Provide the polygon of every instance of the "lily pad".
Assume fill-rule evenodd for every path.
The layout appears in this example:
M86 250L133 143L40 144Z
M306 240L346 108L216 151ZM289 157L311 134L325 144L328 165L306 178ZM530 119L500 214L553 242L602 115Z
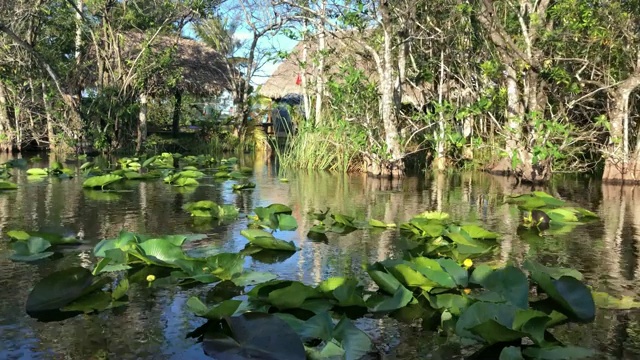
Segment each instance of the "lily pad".
M11 245L15 253L10 256L10 260L17 261L28 262L40 260L48 257L54 254L54 252L46 251L52 245L47 241L38 237L30 237L28 240L15 242Z
M69 304L79 298L98 289L109 280L93 276L89 270L81 267L73 267L67 269L55 272L40 280L31 291L28 296L26 304L26 311L31 314L40 312L57 310Z
M96 176L89 178L83 182L83 187L88 188L100 188L104 189L104 187L119 181L124 177L112 174L108 174L106 175Z
M203 347L206 354L217 359L246 359L279 360L283 359L294 360L306 360L305 349L301 340L294 330L283 320L274 315L254 312L250 312L238 316L224 318L229 330L227 334L219 332L204 334Z

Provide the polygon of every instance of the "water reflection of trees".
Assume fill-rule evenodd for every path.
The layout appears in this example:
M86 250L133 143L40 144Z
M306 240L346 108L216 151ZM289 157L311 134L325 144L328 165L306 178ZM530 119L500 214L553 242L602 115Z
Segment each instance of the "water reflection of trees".
M454 220L477 222L501 234L500 261L519 263L530 256L549 265L578 267L596 289L637 296L637 280L640 273L640 207L635 205L640 199L640 189L615 186L595 186L576 178L560 179L549 187L540 189L598 212L601 221L576 227L567 233L547 237L525 238L518 235L521 214L514 206L503 204L504 196L531 191L531 187L515 187L506 179L479 173L467 173L450 176L409 177L398 181L321 173L289 174L289 184L278 181L276 169L270 164L255 162L253 179L259 186L253 191L235 192L212 180L192 192L183 192L159 181L127 183L118 196L104 200L93 198L81 189L82 177L65 180L48 179L31 184L23 172L16 172L17 191L0 193L0 225L3 230L14 228L37 229L72 232L83 230L88 240L86 255L98 240L114 236L122 229L138 232L161 234L202 231L182 209L184 202L205 199L233 203L244 211L275 202L291 205L300 226L292 237L301 248L300 252L285 262L298 279L308 283L316 283L330 276L362 274L364 264L400 255L405 246L397 231L357 231L346 235L328 234L328 243L315 242L305 237L312 224L307 212L330 210L364 220L372 218L398 223L426 210L448 211ZM18 324L8 339L29 348L29 339L37 337L42 344L39 349L49 348L57 355L67 354L70 358L89 358L102 351L117 355L135 352L137 357L152 358L162 349L170 352L170 346L190 347L179 340L190 327L191 319L181 307L187 295L178 289L159 293L145 288L133 288L128 308L87 318L79 317L57 324L41 324L27 318L23 308L29 290L37 280L54 270L80 264L85 260L77 256L70 256L59 261L38 266L11 263L5 256L0 256L0 288L13 290L0 296L0 324ZM560 329L557 334L585 346L596 344L613 356L632 358L640 342L637 313L615 313L599 311L595 324ZM244 224L218 227L213 223L205 230L215 235L215 242L228 249L237 249L245 244L238 234ZM399 330L398 335L414 338L429 335L412 329ZM7 242L0 242L0 253L7 254ZM171 331L167 324L181 324Z

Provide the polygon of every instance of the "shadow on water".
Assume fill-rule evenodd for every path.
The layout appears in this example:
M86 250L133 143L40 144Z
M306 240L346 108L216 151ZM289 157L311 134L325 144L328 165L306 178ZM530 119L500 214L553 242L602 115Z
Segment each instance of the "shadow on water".
M248 243L239 234L247 225L246 217L232 223L196 222L181 208L186 202L206 199L237 206L245 214L255 207L276 203L290 204L300 227L295 231L279 234L280 238L294 241L301 250L280 259L264 252L246 264L254 270L275 272L282 278L316 284L330 276L352 276L361 279L367 288L371 286L362 269L363 265L399 255L410 246L395 230L356 231L343 235L329 233L319 238L306 235L315 222L308 213L330 210L360 219L377 219L387 223L398 223L426 210L447 211L454 220L481 224L502 236L497 262L519 264L529 257L548 265L573 267L583 272L588 283L596 289L620 295L639 296L640 259L640 188L601 185L592 179L577 177L557 177L549 187L536 188L598 213L600 220L538 236L521 230L521 214L515 206L504 204L505 196L530 192L532 187L514 187L509 179L478 173L408 177L400 181L320 173L288 173L289 182L281 182L273 164L241 158L242 163L255 169L251 181L258 185L254 190L232 191L233 180L218 182L206 177L194 191L184 192L159 180L127 183L127 192L97 192L82 189L82 177L30 181L24 170L13 170L13 180L19 184L18 190L0 193L0 226L3 232L13 229L57 231L68 235L83 231L87 243L77 252L66 252L63 258L31 264L15 263L7 259L10 252L8 241L0 241L0 330L0 359L43 358L193 359L206 358L200 344L184 336L204 323L185 310L185 302L192 294L204 298L211 287L152 289L138 284L131 285L127 307L90 316L82 315L61 321L45 323L29 317L24 310L26 298L36 282L51 272L73 266L93 267L91 247L102 239L114 237L122 230L157 235L199 232L210 234L193 251L206 252L209 247L237 253ZM369 333L387 358L410 359L453 359L467 355L461 345L427 330L429 314L413 314L409 308L392 317L359 319L356 324ZM638 358L640 354L640 317L636 311L617 312L599 311L594 324L558 328L553 335L572 344L596 348L609 358ZM66 166L79 167L81 162L69 162ZM47 166L45 161L30 166Z

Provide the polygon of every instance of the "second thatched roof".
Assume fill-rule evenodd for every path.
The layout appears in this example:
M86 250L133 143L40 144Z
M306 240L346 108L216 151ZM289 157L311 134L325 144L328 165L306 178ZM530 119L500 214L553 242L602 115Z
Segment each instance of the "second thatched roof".
M148 48L151 52L151 56L160 56L166 49L173 49L171 62L167 70L178 70L181 79L174 85L180 90L198 96L209 96L219 94L225 90L231 90L232 78L237 75L236 70L227 66L227 62L224 56L205 44L197 41L176 36L164 35L158 35L149 43ZM150 40L148 36L139 32L128 32L120 35L122 38L121 55L125 63L129 66L138 58L143 48ZM85 71L85 83L91 83L95 84L98 77L97 66L89 65ZM157 86L167 85L165 75L161 74L154 75L150 76L149 82ZM95 58L95 48L91 47L88 52L91 58Z
M304 57L303 53L305 42L300 41L285 60L278 66L271 76L259 89L259 95L277 100L292 94L303 94L303 89L300 79L303 72L311 82L314 75L313 61L317 53L317 38L306 40L307 52L306 61L303 61ZM379 78L375 62L359 41L355 40L355 36L361 36L363 34L347 33L340 36L326 36L326 50L324 58L326 75L335 75L341 72L339 68L345 58L351 57L356 67L364 72L371 82L377 83ZM422 106L426 101L425 94L419 89L406 85L403 89L402 102Z

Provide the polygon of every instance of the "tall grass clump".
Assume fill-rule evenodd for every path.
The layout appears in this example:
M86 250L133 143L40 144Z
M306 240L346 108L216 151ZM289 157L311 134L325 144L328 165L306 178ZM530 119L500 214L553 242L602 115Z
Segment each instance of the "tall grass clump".
M358 170L361 165L360 150L352 140L345 128L333 126L323 126L315 127L309 124L302 124L295 135L288 135L284 142L273 146L277 158L281 167L287 169L324 170L344 173Z

